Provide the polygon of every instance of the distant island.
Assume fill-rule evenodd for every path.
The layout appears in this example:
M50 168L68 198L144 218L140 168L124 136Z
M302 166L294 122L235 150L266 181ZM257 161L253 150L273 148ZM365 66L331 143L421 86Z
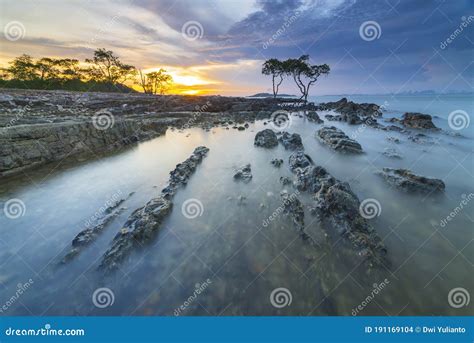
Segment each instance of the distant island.
M248 96L248 98L259 98L274 97L273 94L269 93L259 93L252 95ZM296 95L284 94L278 94L277 97L296 97Z

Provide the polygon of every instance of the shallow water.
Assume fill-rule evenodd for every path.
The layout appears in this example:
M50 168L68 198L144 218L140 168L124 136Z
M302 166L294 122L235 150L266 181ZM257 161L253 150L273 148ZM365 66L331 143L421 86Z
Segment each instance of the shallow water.
M363 305L359 315L468 315L470 307L454 308L448 304L448 292L457 286L472 291L473 236L472 232L473 204L469 204L443 227L439 224L473 189L472 139L464 137L454 137L441 133L431 134L440 141L435 144L414 144L403 134L366 129L341 123L326 123L342 128L350 137L353 133L366 152L361 156L351 156L335 153L314 138L315 132L320 126L294 115L288 131L301 133L306 152L317 165L322 165L334 176L349 183L359 199L374 198L381 204L380 216L370 220L387 247L391 267L368 272L368 267L358 263L348 246L325 228L307 210L305 214L306 230L315 243L303 240L284 213L268 220L281 205L280 192L284 189L294 193L290 186L281 186L280 176L292 176L287 163L290 153L281 146L270 150L253 147L254 134L265 127L260 121L244 131L216 128L208 132L196 128L181 132L168 130L166 135L113 155L73 166L51 165L1 183L0 200L21 199L25 205L25 215L16 219L0 217L1 302L7 304L4 315L348 315L370 295L375 296ZM131 212L158 194L176 164L186 159L198 145L206 145L211 150L185 187L179 190L173 200L173 210L162 226L156 239L132 254L117 272L107 276L97 269L102 255ZM71 241L98 209L110 199L126 196L135 192L123 205L127 209L109 225L94 243L66 265L58 264L70 247ZM373 172L383 167L404 167L420 174L443 179L446 184L445 195L437 197L407 195L389 187ZM114 300L110 307L98 308L92 301L94 290L105 286L113 292ZM270 296L273 290L281 287L288 289L292 299L290 305L280 308L271 305ZM252 165L253 180L247 183L233 181L233 169L247 163ZM182 205L187 199L196 199L203 205L195 219L183 216ZM386 147L396 148L403 155L403 159L390 159L381 154ZM14 302L8 300L17 293L18 284L32 279L32 283ZM282 158L286 162L280 169L269 164L272 158ZM306 207L311 204L309 194L299 194ZM385 287L374 294L372 285L385 283ZM399 138L400 144L388 142L387 135ZM196 287L203 290L194 298Z

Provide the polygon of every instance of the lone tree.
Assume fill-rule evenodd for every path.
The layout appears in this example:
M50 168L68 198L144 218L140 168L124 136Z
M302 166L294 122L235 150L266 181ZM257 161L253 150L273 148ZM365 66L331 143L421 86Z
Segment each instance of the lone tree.
M84 60L91 65L87 71L91 80L102 82L107 82L112 84L123 83L136 76L137 72L134 66L122 63L119 59L112 51L104 49L97 49L94 53L94 58Z
M303 55L297 59L288 59L283 62L283 68L285 71L285 73L292 76L295 82L301 93L300 101L302 99L306 104L310 88L318 79L322 75L328 75L330 71L330 67L326 64L318 65L309 65L309 55Z
M273 58L264 62L262 69L262 74L267 75L272 75L272 79L273 93L275 99L277 95L279 90L280 85L282 84L284 75L285 75L285 71L283 63L277 59Z
M172 75L169 75L165 69L162 68L157 71L144 74L141 70L139 70L140 78L140 84L146 94L164 94L169 87L173 81Z

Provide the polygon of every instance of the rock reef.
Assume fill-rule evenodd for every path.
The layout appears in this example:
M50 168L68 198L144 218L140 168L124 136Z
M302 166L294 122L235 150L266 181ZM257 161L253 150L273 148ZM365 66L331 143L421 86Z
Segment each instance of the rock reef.
M363 153L362 148L360 144L356 141L350 138L341 130L335 127L331 126L329 127L324 127L317 131L316 136L319 140L333 149L337 151L348 153Z
M383 169L377 173L385 179L388 183L399 189L408 193L434 194L444 192L445 188L445 184L442 180L431 178L429 178L412 173L410 170L404 169L383 168Z

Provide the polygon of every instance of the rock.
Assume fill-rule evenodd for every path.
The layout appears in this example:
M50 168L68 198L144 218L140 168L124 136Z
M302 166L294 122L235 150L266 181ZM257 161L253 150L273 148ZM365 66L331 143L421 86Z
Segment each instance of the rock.
M401 155L396 149L392 148L385 148L383 153L381 153L387 157L392 158L396 158L401 159L402 157Z
M131 214L121 230L114 238L110 248L104 253L99 268L111 271L117 268L119 264L133 249L141 247L155 237L162 223L171 211L173 205L171 199L175 194L177 189L184 186L196 169L197 166L207 154L209 150L207 147L200 146L195 149L190 157L183 162L177 165L174 170L170 172L169 183L159 196L150 200L146 205L136 210Z
M312 159L307 155L303 153L305 152L300 150L295 152L289 157L289 165L291 170L294 171L300 168L304 168L309 166L313 164Z
M122 213L125 208L118 208L124 202L135 193L130 193L127 198L121 199L114 201L104 209L99 211L91 218L93 222L86 224L87 228L78 233L72 241L71 245L72 247L70 251L65 256L62 261L63 264L71 260L83 250L87 246L94 241L100 235L107 225L111 223L118 215Z
M145 244L153 238L160 227L163 221L171 211L172 207L172 202L162 195L149 201L145 206L134 211L124 225L123 229L116 235L112 242L112 246L107 250L103 256L99 267L110 271L116 269L123 260L125 259L132 249L140 247Z
M245 127L243 126L238 126L237 129L239 131L241 131L245 130Z
M432 117L429 115L425 114L408 112L403 115L401 122L405 127L413 128L418 129L438 129L434 124L432 121Z
M394 137L390 136L392 137L387 137L387 140L394 143L399 144L400 142L400 140L398 138Z
M382 114L382 112L379 105L372 103L362 103L360 104L349 101L345 97L336 102L320 103L315 109L324 111L333 110L342 114L346 114L350 113L354 114L358 116L367 117L380 117Z
M354 140L350 138L341 130L335 127L331 126L332 127L324 127L317 131L316 136L319 140L333 149L339 151L349 153L362 153L362 148L359 143Z
M303 238L309 238L304 231L304 210L302 205L296 194L294 193L290 195L285 191L280 192L281 199L282 197L284 211L291 217L293 222L300 233L305 237Z
M316 111L308 111L308 114L307 112L306 116L308 120L314 122L318 124L321 124L325 122L321 119Z
M272 165L279 168L283 163L284 162L283 159L279 159L275 158L276 159L272 159L271 162Z
M416 193L427 194L444 192L445 186L444 182L442 180L420 176L412 173L410 170L404 169L383 168L383 169L377 173L382 176L388 183L406 192L411 193Z
M274 131L270 129L266 129L257 133L255 137L254 144L256 146L267 148L271 148L276 146L278 145L278 141L277 136Z
M246 165L241 167L237 169L234 175L234 179L239 180L246 182L249 182L252 178L251 169L251 165L249 164Z
M190 157L183 162L176 165L175 169L170 172L169 182L167 186L161 191L165 197L172 197L175 193L178 188L184 185L186 185L190 177L194 172L196 170L197 166L207 154L209 150L208 148L203 146L198 146L194 151Z
M363 120L355 113L343 113L345 114L335 115L326 115L325 118L330 121L337 121L346 122L352 125L358 125L363 123Z
M294 152L290 157L290 167L296 175L295 187L299 190L311 193L315 202L310 208L312 213L317 215L323 225L327 227L329 232L334 231L351 243L351 251L364 260L369 262L369 266L390 264L386 258L386 249L382 241L375 231L365 218L359 212L360 202L358 198L352 191L348 183L342 182L336 179L323 168L319 166L313 166L303 151ZM298 218L302 216L294 215Z
M280 181L282 184L283 185L288 185L292 184L292 180L288 177L280 177Z
M290 150L294 150L303 149L303 145L302 143L301 136L300 135L295 133L291 134L287 132L282 132L279 138L278 139L286 149Z

